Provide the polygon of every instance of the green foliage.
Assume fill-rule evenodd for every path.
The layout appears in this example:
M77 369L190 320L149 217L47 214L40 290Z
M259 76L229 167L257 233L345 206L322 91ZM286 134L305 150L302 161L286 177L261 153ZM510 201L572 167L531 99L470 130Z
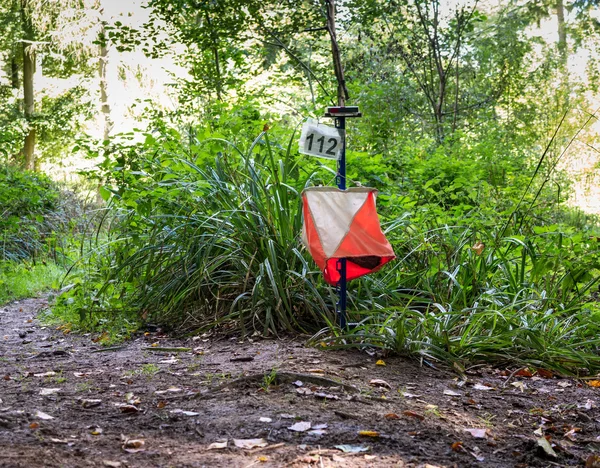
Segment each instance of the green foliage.
M223 139L210 139L189 149L194 153L185 153L173 130L159 138L148 134L144 144L136 147L121 147L102 164L110 184L104 192L107 197L112 193L111 204L114 215L107 239L91 257L85 283L79 280L69 293L59 298L58 307L76 308L84 319L93 319L95 313L131 311L164 323L209 326L235 321L242 333L258 330L266 334L284 330L313 329L330 310L316 284L318 276L299 249L299 236L301 224L300 193L312 176L295 177L295 161L288 148L270 141L267 131L262 133L245 152ZM200 166L195 163L206 159L206 152L217 155L212 166Z
M20 262L0 261L0 304L6 303L10 301L30 297L53 288L65 273L64 268L51 262L34 264L27 262Z
M18 170L10 166L0 166L0 260L11 260L22 259L37 255L55 243L56 239L52 232L62 220L57 219L56 213L60 206L59 201L60 193L58 187L47 177L42 174Z
M431 360L455 362L465 365L487 362L502 364L522 364L555 369L566 373L594 372L600 369L597 305L590 294L596 287L599 279L600 251L597 238L555 225L535 228L536 234L529 236L510 236L496 241L494 235L462 227L445 227L416 234L407 240L396 252L403 260L380 279L394 292L394 307L354 314L358 325L348 332L332 328L317 335L314 339L327 342L333 347L373 346Z

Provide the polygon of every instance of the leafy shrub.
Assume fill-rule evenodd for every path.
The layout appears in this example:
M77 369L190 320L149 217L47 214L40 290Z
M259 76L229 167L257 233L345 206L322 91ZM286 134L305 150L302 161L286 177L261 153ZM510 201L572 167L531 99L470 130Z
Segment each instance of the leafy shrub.
M52 233L56 226L61 221L56 219L55 214L60 205L60 192L57 186L47 177L42 174L18 170L10 166L0 166L0 259L9 259L14 260L27 258L36 255L48 247L48 243L53 238Z
M162 138L149 135L143 145L116 148L102 166L111 185L105 188L104 195L111 196L109 237L90 257L85 281L76 281L76 287L58 299L57 306L79 310L82 319L95 319L103 314L117 315L127 313L165 323L193 326L209 326L221 323L234 323L243 332L257 330L266 334L284 330L313 329L325 323L324 316L331 314L323 293L317 286L319 274L300 250L301 211L300 193L312 176L293 177L295 162L289 150L271 141L264 131L245 152L223 140L207 140L204 145L193 145L193 157L183 145L174 146L175 132L167 132ZM215 148L219 148L212 166L199 167L194 161L204 161Z

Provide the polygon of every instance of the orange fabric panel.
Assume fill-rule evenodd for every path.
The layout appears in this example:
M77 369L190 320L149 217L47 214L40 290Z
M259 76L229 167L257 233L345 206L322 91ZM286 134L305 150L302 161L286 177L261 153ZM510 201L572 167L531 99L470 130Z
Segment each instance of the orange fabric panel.
M305 242L314 260L323 272L325 281L330 284L336 286L340 279L340 274L337 268L338 260L342 258L347 258L346 275L348 281L379 270L384 265L395 258L392 248L381 230L376 209L375 198L376 190L373 189L368 195L367 199L354 215L348 227L348 231L333 254L328 258L324 251L317 227L315 225L307 197L303 195L304 232ZM347 213L332 212L325 215L333 217L343 215L349 216Z
M349 231L333 256L337 258L366 256L395 257L392 247L381 230L375 204L374 193L370 193L366 202L356 214L350 226Z

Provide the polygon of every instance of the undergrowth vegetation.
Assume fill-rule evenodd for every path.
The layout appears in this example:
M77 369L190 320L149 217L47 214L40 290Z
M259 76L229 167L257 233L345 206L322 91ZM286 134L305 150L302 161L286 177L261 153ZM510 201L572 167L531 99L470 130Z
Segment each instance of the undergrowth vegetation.
M354 326L344 330L338 329L334 312L335 290L326 286L300 241L301 223L300 194L305 186L331 182L332 168L318 162L301 160L294 148L295 132L265 130L243 148L220 136L190 143L172 128L159 133L147 134L143 144L116 144L101 165L101 176L107 183L102 191L108 202L104 220L95 234L97 241L67 280L71 288L57 299L54 314L78 318L81 327L105 327L123 320L124 331L150 321L189 331L219 327L223 332L268 335L291 331L318 332L312 342L331 347L375 347L432 360L452 362L458 367L480 362L515 363L580 373L600 368L599 345L600 309L596 304L600 258L594 218L579 214L556 201L556 189L535 179L530 169L528 181L523 182L525 166L503 168L504 182L485 176L486 162L473 157L470 163L450 168L438 161L448 155L434 153L426 164L402 176L387 164L361 165L355 177L381 181L379 204L383 228L396 251L397 261L377 274L351 283L349 294L349 317ZM521 192L516 191L510 179L520 179ZM412 182L425 176L431 183Z
M213 329L229 334L270 336L295 332L310 333L318 346L372 348L451 363L458 369L483 362L537 366L578 374L600 370L598 285L600 270L598 219L567 206L573 176L564 170L566 154L580 160L598 147L597 113L591 109L598 82L593 53L580 75L570 72L579 46L598 51L587 2L573 2L571 15L559 15L558 45L533 32L554 9L499 2L496 7L415 0L400 2L339 0L337 21L333 2L303 2L152 0L144 9L149 21L134 27L125 22L132 14L112 18L81 12L83 18L102 18L100 31L88 24L83 30L94 31L93 49L78 50L79 42L60 45L61 34L45 30L63 11L59 1L46 16L31 13L29 2L15 2L0 11L7 24L31 21L8 31L3 49L12 83L0 85L6 103L0 106L0 162L33 168L62 157L76 140L71 156L101 162L81 179L106 202L91 218L80 209L78 202L46 177L3 165L0 171L0 301L21 296L29 277L43 287L58 273L52 265L69 266L48 321L65 321L70 329L101 330L104 344L128 337L149 322L189 333ZM306 118L319 119L334 99L336 84L338 100L360 106L363 117L348 121L347 184L378 188L377 205L384 230L398 258L377 273L349 284L349 329L339 329L335 313L336 291L327 285L300 240L302 221L301 194L304 187L336 183L336 163L301 156L297 150L298 130ZM43 60L45 76L75 77L81 67L78 83L98 82L89 93L82 85L52 99L32 91L31 77L22 70L23 96L21 100L19 68L28 54L12 55L23 43L21 31L39 29L31 38ZM132 90L153 73L128 62L133 56L118 53L143 52L149 60L169 58L177 65L159 100L146 87L130 94L148 98L124 103L110 102L113 76L104 69L109 49L111 66ZM102 126L96 138L83 132L93 107ZM133 127L129 133L115 134L116 129Z

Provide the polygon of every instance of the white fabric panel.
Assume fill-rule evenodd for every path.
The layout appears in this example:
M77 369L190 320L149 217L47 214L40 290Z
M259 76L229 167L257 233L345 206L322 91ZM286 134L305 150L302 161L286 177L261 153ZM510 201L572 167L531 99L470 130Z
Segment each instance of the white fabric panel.
M351 222L358 211L363 205L367 199L369 191L365 191L355 192L351 191L341 192L343 191L306 190L305 193L313 220L325 254L328 258L332 256L349 230Z

